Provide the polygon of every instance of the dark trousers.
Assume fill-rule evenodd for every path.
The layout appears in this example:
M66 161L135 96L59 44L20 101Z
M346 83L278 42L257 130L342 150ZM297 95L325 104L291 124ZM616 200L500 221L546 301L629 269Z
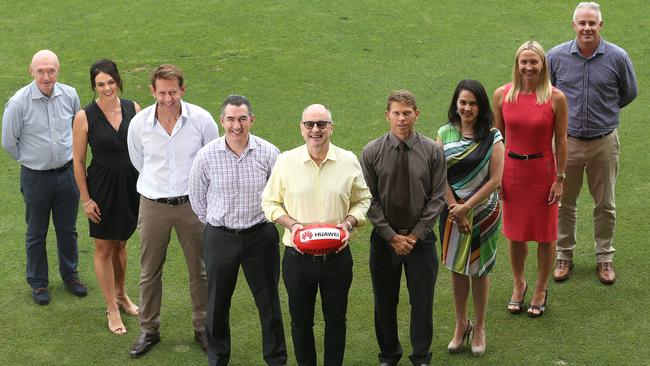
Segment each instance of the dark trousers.
M291 329L296 359L299 366L317 366L317 361L313 329L315 304L317 293L320 287L323 316L325 324L324 339L324 365L343 365L346 336L346 318L348 295L352 279L352 269L353 261L349 247L345 247L339 254L326 257L321 257L298 253L295 249L286 247L283 258L283 278L288 295L289 309L291 316Z
M68 168L57 172L52 171L46 172L33 170L25 167L21 167L20 187L25 203L25 218L27 227L26 236L26 275L27 281L32 288L47 287L49 283L46 244L46 239L51 213L56 233L60 276L65 282L78 278L77 266L78 262L78 255L76 223L79 201L79 192L75 181L71 164Z
M435 245L436 237L431 231L424 240L418 240L410 253L405 256L398 256L388 242L384 240L373 230L371 235L370 262L370 269L375 303L374 312L376 337L380 348L379 358L380 362L397 363L403 352L398 336L397 321L397 309L399 298L401 275L403 265L406 278L411 308L410 327L410 336L413 352L409 357L413 364L429 363L431 359L430 349L433 335L432 312L435 284L438 270L438 262Z
M208 302L206 326L209 365L227 365L230 358L231 344L229 318L231 299L236 285L240 264L243 269L244 274L257 306L261 323L264 361L269 365L286 365L287 355L278 288L280 268L279 251L279 238L275 226L270 223L253 232L246 234L229 233L208 224L204 233L203 249L208 280Z

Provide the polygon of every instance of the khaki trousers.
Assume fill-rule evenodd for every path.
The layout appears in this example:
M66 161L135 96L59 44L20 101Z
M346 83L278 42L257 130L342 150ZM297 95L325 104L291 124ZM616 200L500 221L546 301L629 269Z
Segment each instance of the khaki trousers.
M557 252L557 259L571 260L573 256L573 251L576 245L577 200L582 187L584 173L586 172L588 187L595 206L593 210L593 227L594 243L597 262L612 262L614 255L613 239L616 221L615 196L615 185L619 167L619 139L617 130L602 138L586 141L568 137L568 155L563 195L560 206L559 213Z
M138 227L141 243L140 303L139 312L139 318L142 332L150 334L159 332L160 324L160 313L162 293L162 273L172 228L174 228L184 254L189 273L190 292L193 308L193 326L195 330L204 330L205 326L207 294L207 279L203 257L202 244L202 238L204 226L192 210L189 202L180 205L172 206L162 203L157 203L141 196L139 210Z

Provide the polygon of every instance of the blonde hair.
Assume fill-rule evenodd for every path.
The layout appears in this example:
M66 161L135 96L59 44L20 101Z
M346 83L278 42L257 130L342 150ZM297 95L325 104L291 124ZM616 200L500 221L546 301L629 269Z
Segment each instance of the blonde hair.
M517 97L522 87L521 75L518 69L518 61L520 54L524 51L529 50L535 52L540 58L542 62L542 69L539 75L539 79L536 90L537 104L545 104L551 98L552 86L549 75L544 48L537 42L532 40L526 42L519 47L516 53L512 73L512 86L506 96L506 102L513 103L517 101Z

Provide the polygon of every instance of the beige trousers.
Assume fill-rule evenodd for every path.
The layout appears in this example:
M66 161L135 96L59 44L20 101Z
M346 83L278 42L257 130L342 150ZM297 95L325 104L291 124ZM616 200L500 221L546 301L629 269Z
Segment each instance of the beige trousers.
M597 262L612 262L614 255L613 239L616 221L615 194L615 187L619 166L619 139L617 129L603 138L585 141L570 137L568 139L568 155L563 195L560 206L559 213L557 252L557 259L571 260L576 243L577 201L582 187L584 173L586 173L588 187L595 206L593 210L593 233L596 258Z
M174 228L184 254L189 273L190 294L193 306L192 311L193 326L195 330L203 330L205 325L207 294L207 280L202 249L202 238L204 226L192 210L189 202L175 206L155 202L141 196L139 210L138 228L141 242L140 302L139 313L139 318L142 331L150 334L159 332L160 324L160 313L162 293L162 274L172 227Z

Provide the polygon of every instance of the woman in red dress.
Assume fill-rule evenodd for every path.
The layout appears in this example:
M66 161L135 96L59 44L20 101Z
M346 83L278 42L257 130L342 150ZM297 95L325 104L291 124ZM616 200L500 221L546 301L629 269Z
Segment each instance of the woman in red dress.
M538 272L533 295L527 312L530 317L539 317L545 312L547 299L547 279L552 269L555 257L557 235L558 203L562 195L567 153L566 145L568 117L567 101L563 93L551 85L544 50L536 41L528 41L519 47L516 54L511 82L497 89L493 98L495 125L502 133L506 141L506 154L502 185L503 213L503 231L509 246L514 288L507 310L516 315L523 310L525 293L528 287L525 278L525 263L528 252L527 241L538 242L537 250Z

